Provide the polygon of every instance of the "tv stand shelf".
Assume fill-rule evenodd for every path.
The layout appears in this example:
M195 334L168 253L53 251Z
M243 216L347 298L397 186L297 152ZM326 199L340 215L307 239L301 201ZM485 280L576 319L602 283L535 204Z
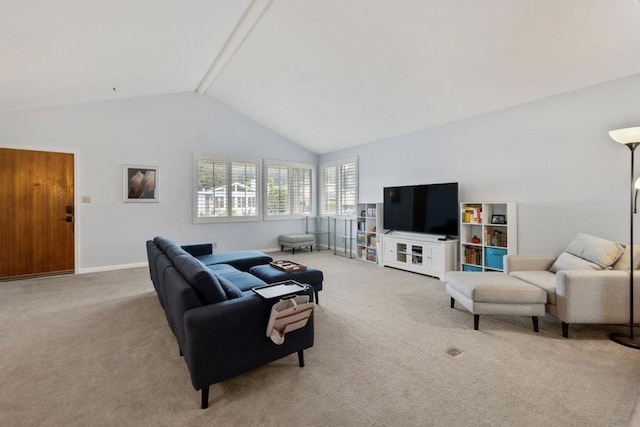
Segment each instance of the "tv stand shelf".
M439 236L414 233L406 233L394 232L383 236L383 266L391 267L439 278L444 281L446 273L456 269L458 240L439 240Z

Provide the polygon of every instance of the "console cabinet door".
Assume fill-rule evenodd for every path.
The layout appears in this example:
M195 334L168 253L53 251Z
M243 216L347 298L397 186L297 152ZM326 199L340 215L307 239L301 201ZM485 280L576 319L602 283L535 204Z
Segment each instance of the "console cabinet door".
M444 254L444 244L428 244L425 249L426 249L426 265L427 274L432 275L438 277L443 277L443 269L445 257Z
M397 240L385 237L384 242L384 252L383 259L385 264L392 264L397 262Z

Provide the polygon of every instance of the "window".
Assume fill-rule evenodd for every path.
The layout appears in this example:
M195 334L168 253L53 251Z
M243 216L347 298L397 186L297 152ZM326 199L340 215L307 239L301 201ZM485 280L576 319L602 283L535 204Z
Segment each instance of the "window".
M266 177L265 182L266 207L265 212L265 217L270 218L299 217L313 214L313 184L312 179L314 172L313 166L309 164L298 164L287 162L265 160Z
M236 158L199 154L194 154L194 180L195 178L194 213L194 222L199 223L246 220L260 220L259 206L260 194L260 160L251 158Z
M356 204L358 196L358 165L357 158L351 158L320 165L320 207L321 215L355 216L356 212Z

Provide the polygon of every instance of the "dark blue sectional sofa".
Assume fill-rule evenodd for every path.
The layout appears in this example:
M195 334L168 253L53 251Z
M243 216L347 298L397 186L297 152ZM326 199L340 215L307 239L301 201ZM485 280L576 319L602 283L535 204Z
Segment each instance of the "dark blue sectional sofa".
M201 405L203 409L208 407L209 386L291 354L298 352L299 367L304 366L303 350L312 347L314 342L313 314L305 327L289 333L282 345L276 345L266 335L266 328L273 301L265 300L250 289L267 283L246 271L252 267L269 263L273 259L262 252L247 251L213 254L211 244L181 246L171 240L159 236L147 242L147 252L151 279L165 313L168 323L177 340L180 352L186 362L194 389L202 391ZM313 301L313 289L309 287L305 292Z

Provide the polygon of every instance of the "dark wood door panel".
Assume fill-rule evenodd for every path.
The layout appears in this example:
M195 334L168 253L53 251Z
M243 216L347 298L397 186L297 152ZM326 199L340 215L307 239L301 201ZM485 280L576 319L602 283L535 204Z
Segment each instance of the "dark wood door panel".
M70 272L74 271L74 161L73 154L7 149L0 149L0 278L4 278ZM71 214L66 214L68 206Z

